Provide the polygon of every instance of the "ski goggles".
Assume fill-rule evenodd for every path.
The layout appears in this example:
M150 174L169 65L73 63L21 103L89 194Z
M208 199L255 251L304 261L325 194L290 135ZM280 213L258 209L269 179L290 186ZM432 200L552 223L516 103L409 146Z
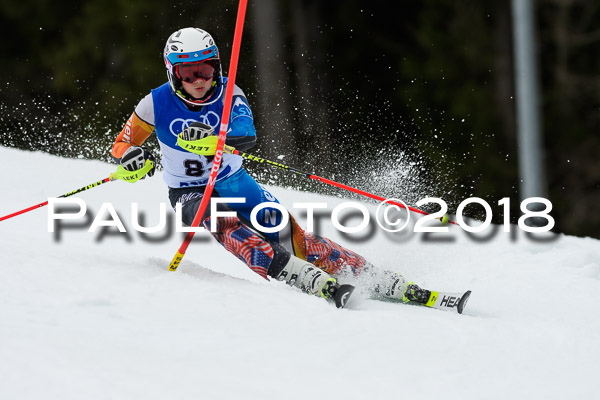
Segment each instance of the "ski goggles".
M208 61L202 61L204 62L190 63L184 63L175 65L175 70L176 74L179 79L188 83L193 83L198 79L209 80L215 76L216 70L212 63Z

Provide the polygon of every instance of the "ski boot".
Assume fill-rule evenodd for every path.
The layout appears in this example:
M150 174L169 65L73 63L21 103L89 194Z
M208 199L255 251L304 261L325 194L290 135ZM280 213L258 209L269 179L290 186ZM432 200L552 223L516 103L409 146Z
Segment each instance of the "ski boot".
M373 285L375 296L384 299L399 300L406 303L415 302L423 304L427 303L428 300L431 293L429 290L422 289L413 282L406 282L405 278L400 274L392 271L383 271L373 274L374 286Z
M295 256L291 256L289 261L276 278L277 280L285 281L288 285L298 287L303 291L310 294L333 300L338 308L342 308L346 305L348 300L354 289L353 285L340 285L337 280L326 272L307 262Z

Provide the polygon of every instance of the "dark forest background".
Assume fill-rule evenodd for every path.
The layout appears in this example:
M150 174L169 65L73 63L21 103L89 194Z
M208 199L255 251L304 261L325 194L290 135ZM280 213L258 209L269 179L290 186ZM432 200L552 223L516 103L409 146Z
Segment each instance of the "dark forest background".
M453 212L461 201L474 195L490 202L496 222L502 222L502 209L496 203L504 197L512 198L512 222L518 218L519 186L515 116L511 1L435 0L378 1L258 0L249 2L236 83L244 90L254 111L260 145L252 153L388 197L397 197L410 204L429 196L444 198ZM218 43L225 72L228 68L238 1L91 0L78 2L39 0L0 0L0 16L2 67L0 71L0 145L48 152L60 156L109 160L110 146L140 98L167 80L161 51L168 36L180 27L195 26L209 31ZM600 237L600 1L540 0L535 2L537 57L539 69L546 196L554 204L555 231L574 235ZM248 170L261 182L339 195L339 190L246 162ZM474 206L467 209L476 218L480 211Z

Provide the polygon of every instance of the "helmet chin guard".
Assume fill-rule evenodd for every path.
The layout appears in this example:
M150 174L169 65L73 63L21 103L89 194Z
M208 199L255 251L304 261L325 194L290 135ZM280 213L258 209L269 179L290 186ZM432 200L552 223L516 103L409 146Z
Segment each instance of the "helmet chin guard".
M221 96L223 92L223 80L221 64L218 49L211 35L202 29L189 27L181 29L173 33L167 40L163 54L165 65L167 69L167 76L172 90L182 101L191 106L199 106L211 104L217 101ZM204 98L200 99L192 98L183 88L182 82L177 76L175 69L178 64L189 63L195 63L208 60L213 61L212 65L216 68L213 77L213 86Z

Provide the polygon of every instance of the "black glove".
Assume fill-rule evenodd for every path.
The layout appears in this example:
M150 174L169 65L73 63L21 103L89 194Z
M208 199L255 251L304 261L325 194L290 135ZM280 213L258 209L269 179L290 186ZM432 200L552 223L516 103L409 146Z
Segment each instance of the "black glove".
M194 122L184 129L181 134L182 138L187 141L192 141L199 140L214 134L214 128L209 125L199 122Z
M156 166L156 162L155 158L151 152L146 149L142 147L132 146L126 150L120 160L121 166L128 171L135 171L141 169L145 164L146 160L151 160L154 164L151 170L147 172L146 176L152 177L155 171Z

